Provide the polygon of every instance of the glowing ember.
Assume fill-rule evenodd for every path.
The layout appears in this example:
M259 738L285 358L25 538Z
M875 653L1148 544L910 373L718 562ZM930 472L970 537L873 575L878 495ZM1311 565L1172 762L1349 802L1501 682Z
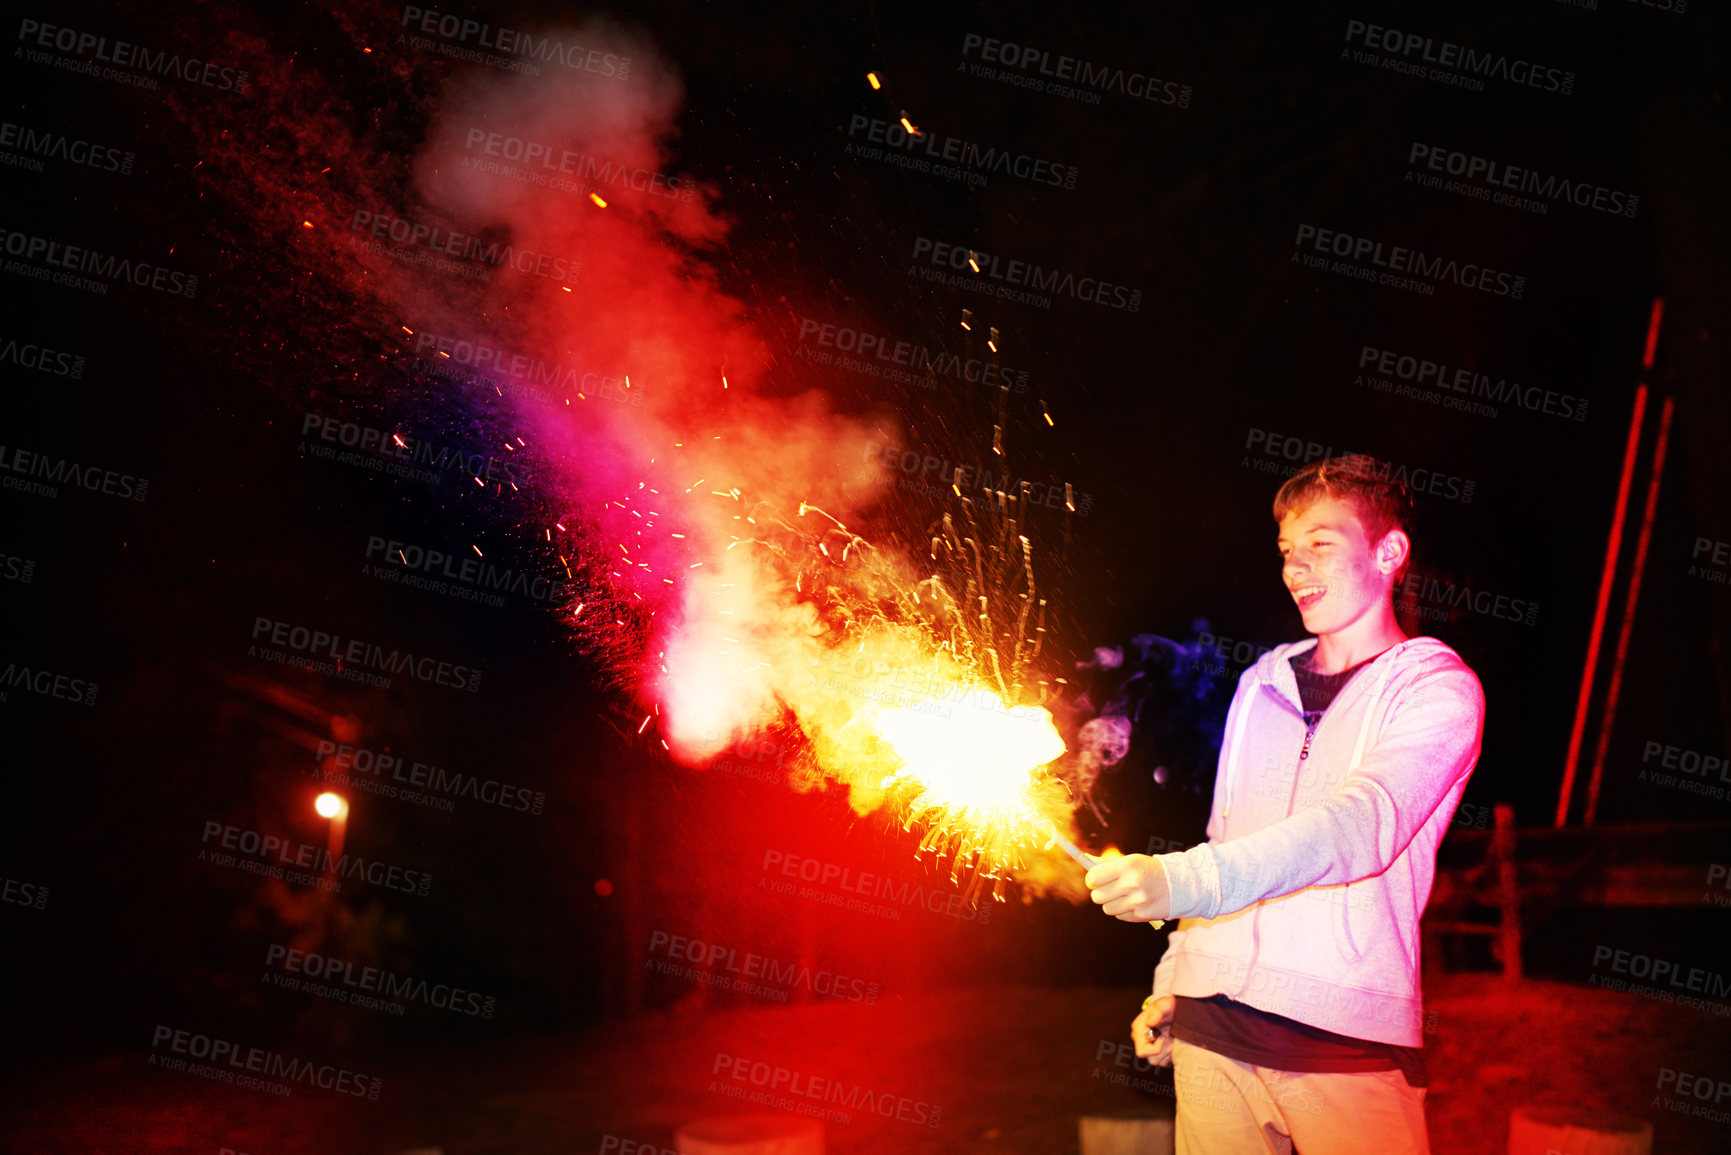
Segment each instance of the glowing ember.
M951 878L972 902L989 881L993 898L1002 899L1005 883L1013 874L1027 880L1047 863L1037 852L1050 846L1056 821L1068 822L1069 800L1055 776L1041 769L1067 752L1048 712L1040 707L1007 707L996 693L971 685L958 687L952 696L910 707L864 709L859 720L892 751L899 768L883 777L882 786L903 803L907 827L925 827L920 850L951 862Z
M913 809L943 808L970 822L1018 821L1031 814L1032 771L1065 754L1066 747L1046 710L1036 707L1005 708L1001 699L985 689L971 688L966 699L980 704L949 717L931 712L936 703L926 708L873 709L866 721L894 749L904 768L886 780L886 784L911 786L919 791L912 803Z

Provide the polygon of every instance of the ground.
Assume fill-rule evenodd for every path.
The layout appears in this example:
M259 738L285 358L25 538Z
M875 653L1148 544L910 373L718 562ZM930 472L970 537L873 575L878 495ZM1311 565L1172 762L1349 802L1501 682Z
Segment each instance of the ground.
M1158 1077L1121 1064L1117 1047L1144 992L1131 989L971 989L865 1005L844 1002L663 1013L571 1036L341 1057L340 1062L384 1081L376 1103L300 1084L287 1099L149 1065L148 1053L117 1054L6 1072L9 1102L0 1112L4 1148L45 1153L245 1152L252 1155L304 1152L382 1155L417 1147L440 1147L448 1155L630 1151L627 1140L670 1148L675 1126L694 1117L765 1110L738 1098L757 1089L751 1077L780 1082L777 1095L819 1105L831 1094L856 1104L826 1126L831 1153L1060 1153L1077 1151L1077 1116L1088 1112L1172 1107ZM1731 1019L1627 993L1539 980L1506 988L1494 975L1453 975L1429 980L1428 1007L1435 1017L1426 1052L1432 1079L1427 1112L1434 1151L1448 1155L1502 1155L1511 1110L1525 1103L1592 1104L1642 1116L1655 1124L1655 1155L1731 1151L1731 1123L1688 1113L1699 1090L1664 1073L1731 1078Z

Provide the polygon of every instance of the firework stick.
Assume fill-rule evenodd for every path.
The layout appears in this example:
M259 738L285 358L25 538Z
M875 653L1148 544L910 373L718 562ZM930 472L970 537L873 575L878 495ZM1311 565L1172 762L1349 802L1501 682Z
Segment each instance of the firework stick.
M1090 869L1099 862L1097 858L1090 856L1079 850L1076 846L1061 835L1053 823L1051 830L1051 834L1054 841L1071 857L1085 869Z
M1054 823L1051 827L1051 834L1054 841L1071 857L1086 869L1092 869L1100 860L1083 852L1059 833ZM1157 919L1151 921L1148 925L1157 930L1163 927L1165 920Z

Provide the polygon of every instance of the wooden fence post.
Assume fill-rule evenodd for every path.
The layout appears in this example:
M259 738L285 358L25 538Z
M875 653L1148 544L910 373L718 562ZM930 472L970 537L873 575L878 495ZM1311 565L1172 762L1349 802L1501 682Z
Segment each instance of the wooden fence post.
M1492 841L1492 853L1497 862L1499 889L1500 925L1497 948L1506 982L1519 982L1522 977L1520 908L1520 896L1516 864L1516 841L1513 806L1500 803L1494 806L1495 826Z

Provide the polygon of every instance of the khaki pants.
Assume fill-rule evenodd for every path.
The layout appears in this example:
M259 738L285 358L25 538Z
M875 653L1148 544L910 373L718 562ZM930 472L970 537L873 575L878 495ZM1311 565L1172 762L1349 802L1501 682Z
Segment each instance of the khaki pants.
M1288 1072L1241 1062L1174 1038L1172 1056L1177 1104L1176 1155L1325 1155L1429 1155L1424 1113L1425 1089L1410 1087L1399 1070L1351 1073L1314 1073Z

